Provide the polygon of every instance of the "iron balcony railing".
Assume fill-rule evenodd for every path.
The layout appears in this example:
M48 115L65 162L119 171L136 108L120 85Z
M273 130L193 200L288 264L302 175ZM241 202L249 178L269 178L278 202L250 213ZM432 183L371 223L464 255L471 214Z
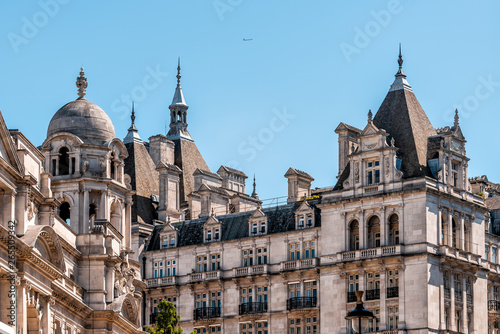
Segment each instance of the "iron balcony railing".
M399 297L399 287L397 286L395 287L388 287L387 290L387 294L386 298L392 298Z
M287 310L299 309L315 307L317 306L317 298L315 297L292 297L287 300Z
M488 303L488 310L491 311L500 311L500 301L493 300L489 300Z
M380 289L374 289L370 290L366 290L366 300L375 300L380 299Z
M266 302L251 302L247 303L243 303L239 305L239 315L262 313L269 311L268 310L268 303Z
M357 298L355 292L348 292L347 297L347 301L348 303L352 302L356 302L357 300Z
M196 308L193 313L193 316L194 320L207 319L220 317L221 315L221 307L203 307L201 308Z

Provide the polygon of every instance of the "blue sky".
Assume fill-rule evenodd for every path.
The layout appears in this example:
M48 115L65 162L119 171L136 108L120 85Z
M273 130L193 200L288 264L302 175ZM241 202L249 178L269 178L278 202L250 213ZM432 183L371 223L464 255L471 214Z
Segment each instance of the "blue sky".
M212 171L216 171L221 164L230 165L257 177L258 193L262 199L286 195L287 184L283 175L290 166L306 171L314 177L313 187L323 187L335 184L338 170L336 126L341 121L363 129L368 110L378 111L397 70L397 50L399 41L403 44L404 70L416 95L435 128L452 124L452 112L457 106L461 115L461 126L466 137L470 176L486 174L492 181L500 182L497 132L500 119L500 88L498 2L444 1L259 1L240 0L192 1L105 1L42 0L38 1L11 1L2 4L0 34L0 108L9 128L18 128L37 146L43 142L50 119L61 106L77 97L75 80L82 64L88 79L87 98L102 107L112 119L117 137L124 138L130 124L128 100L136 100L136 124L143 139L165 131L169 106L174 92L177 57L181 57L183 91L190 108L188 114L189 130ZM242 38L254 38L245 43Z

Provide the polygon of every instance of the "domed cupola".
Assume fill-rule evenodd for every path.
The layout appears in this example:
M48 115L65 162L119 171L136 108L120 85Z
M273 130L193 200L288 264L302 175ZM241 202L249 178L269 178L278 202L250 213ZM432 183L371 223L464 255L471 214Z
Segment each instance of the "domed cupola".
M81 68L80 76L77 78L76 85L78 88L78 99L68 103L58 110L52 118L47 131L47 139L55 134L65 132L73 134L77 136L86 144L102 145L107 141L115 138L115 133L113 125L108 115L97 105L85 99L87 84L87 80L84 75L83 68Z

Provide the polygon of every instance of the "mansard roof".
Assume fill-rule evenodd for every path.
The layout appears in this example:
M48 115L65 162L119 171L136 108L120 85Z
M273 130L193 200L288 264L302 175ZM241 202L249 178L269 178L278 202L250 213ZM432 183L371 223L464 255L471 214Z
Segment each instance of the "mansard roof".
M295 203L271 208L262 209L262 211L267 217L267 234L274 234L296 230L294 213L302 203L300 201ZM255 211L230 214L222 216L217 216L217 218L222 225L221 230L221 241L228 241L245 238L249 237L249 220ZM203 227L209 217L194 220L172 224L178 229L178 247L195 245L198 244L203 244ZM159 234L164 225L156 226L147 249L148 251L159 250L161 246ZM315 212L314 218L315 220L315 227L321 226L321 215L320 210L316 207L317 201L308 203L314 208Z

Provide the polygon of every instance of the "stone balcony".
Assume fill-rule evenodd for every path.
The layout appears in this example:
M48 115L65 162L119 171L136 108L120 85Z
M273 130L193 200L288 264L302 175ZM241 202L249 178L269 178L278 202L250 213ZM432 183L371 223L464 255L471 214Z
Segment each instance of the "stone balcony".
M386 256L398 255L402 253L402 245L394 245L392 246L387 246L367 249L345 252L341 252L337 254L337 261L339 262L352 261L364 259L376 258Z
M488 310L490 314L496 314L496 315L500 314L500 301L494 300L489 300L488 303Z
M175 276L172 276L168 277L156 278L146 279L146 281L148 288L159 287L169 286L178 284L177 283L177 277Z
M262 264L264 265L259 265L243 267L235 268L233 270L233 276L236 277L248 276L266 274L269 272L269 265L267 264Z
M303 259L290 261L282 262L281 264L280 271L291 271L301 269L313 268L319 265L319 263L318 258L311 258L307 259Z
M196 273L189 274L189 281L191 282L208 281L213 280L217 280L221 279L222 275L221 270L215 270L217 271L212 271Z
M473 253L464 251L456 248L444 245L440 245L442 246L439 246L439 253L448 257L453 258L460 260L477 264L481 264L481 256Z

